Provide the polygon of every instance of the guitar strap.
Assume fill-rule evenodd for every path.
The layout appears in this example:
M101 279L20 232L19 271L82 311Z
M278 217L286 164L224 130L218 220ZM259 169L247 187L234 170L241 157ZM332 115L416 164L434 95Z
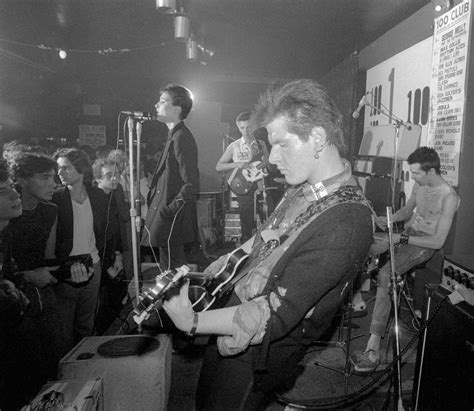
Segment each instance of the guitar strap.
M336 177L333 181L324 181L319 183L328 190L319 198L313 195L311 202L307 196L308 183L285 195L285 199L258 232L254 243L249 261L232 281L233 285L236 285L236 292L240 296L239 289L244 288L247 283L240 280L255 270L256 275L269 276L274 267L292 242L296 240L301 231L326 211L336 205L347 203L360 203L367 205L368 203L358 187L352 185L352 178L349 182L345 177L351 175L349 170ZM266 284L267 280L260 279L258 282L262 285Z

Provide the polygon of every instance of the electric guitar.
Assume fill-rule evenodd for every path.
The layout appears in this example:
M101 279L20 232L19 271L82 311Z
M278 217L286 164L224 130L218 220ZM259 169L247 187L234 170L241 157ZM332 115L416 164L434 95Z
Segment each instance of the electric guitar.
M247 194L253 187L255 183L263 178L268 175L268 171L266 168L266 164L261 161L255 161L250 163L248 167L244 169L236 168L233 169L228 178L228 182L231 189L235 194Z
M194 311L205 311L217 300L226 293L233 287L232 280L242 267L248 256L242 249L237 249L229 254L224 265L216 274L198 273L190 273L188 267L184 265L174 270L169 270L157 276L155 286L146 290L139 295L138 303L134 311L134 319L137 324L140 324L149 317L152 311L161 307L162 301L176 295L185 278L190 278L189 293L190 298Z

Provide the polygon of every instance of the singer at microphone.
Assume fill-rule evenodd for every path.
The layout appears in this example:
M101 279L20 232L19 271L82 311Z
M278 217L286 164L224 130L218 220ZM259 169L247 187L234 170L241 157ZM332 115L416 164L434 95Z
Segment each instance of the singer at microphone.
M157 117L152 115L151 113L138 111L122 111L121 113L135 118L141 120L157 120Z
M367 100L367 94L364 94L361 99L356 110L353 112L352 117L355 119L359 118L361 109L368 103Z

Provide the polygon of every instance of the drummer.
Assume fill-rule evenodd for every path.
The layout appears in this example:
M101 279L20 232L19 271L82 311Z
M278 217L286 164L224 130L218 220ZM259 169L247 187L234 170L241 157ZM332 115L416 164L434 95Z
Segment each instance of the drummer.
M436 151L427 147L420 147L408 156L408 164L415 184L411 196L404 207L399 210L393 215L392 222L406 222L404 231L400 234L393 234L393 241L395 245L395 260L394 264L396 273L400 275L404 274L414 267L429 260L437 249L442 248L452 225L453 218L459 203L459 198L453 188L443 178L440 173L440 159ZM390 285L391 263L387 262L379 271L376 298L370 328L370 335L365 351L354 353L351 358L356 372L363 373L369 373L374 371L380 363L380 343L385 331L391 308ZM387 234L383 239L377 238L371 248L371 255L379 255L388 250L389 246ZM387 221L385 217L378 217L377 223L381 229L386 229Z

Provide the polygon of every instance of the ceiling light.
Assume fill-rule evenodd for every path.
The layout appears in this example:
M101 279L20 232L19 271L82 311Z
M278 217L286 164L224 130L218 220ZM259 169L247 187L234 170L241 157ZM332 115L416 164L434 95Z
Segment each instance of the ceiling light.
M188 15L183 13L179 13L181 14L176 14L174 18L174 22L175 40L182 41L187 41L190 36L190 21Z
M176 9L176 0L156 0L156 8L159 12L171 14L175 13Z
M189 60L194 61L198 60L198 48L197 43L194 39L190 38L189 39L186 46L186 58Z

